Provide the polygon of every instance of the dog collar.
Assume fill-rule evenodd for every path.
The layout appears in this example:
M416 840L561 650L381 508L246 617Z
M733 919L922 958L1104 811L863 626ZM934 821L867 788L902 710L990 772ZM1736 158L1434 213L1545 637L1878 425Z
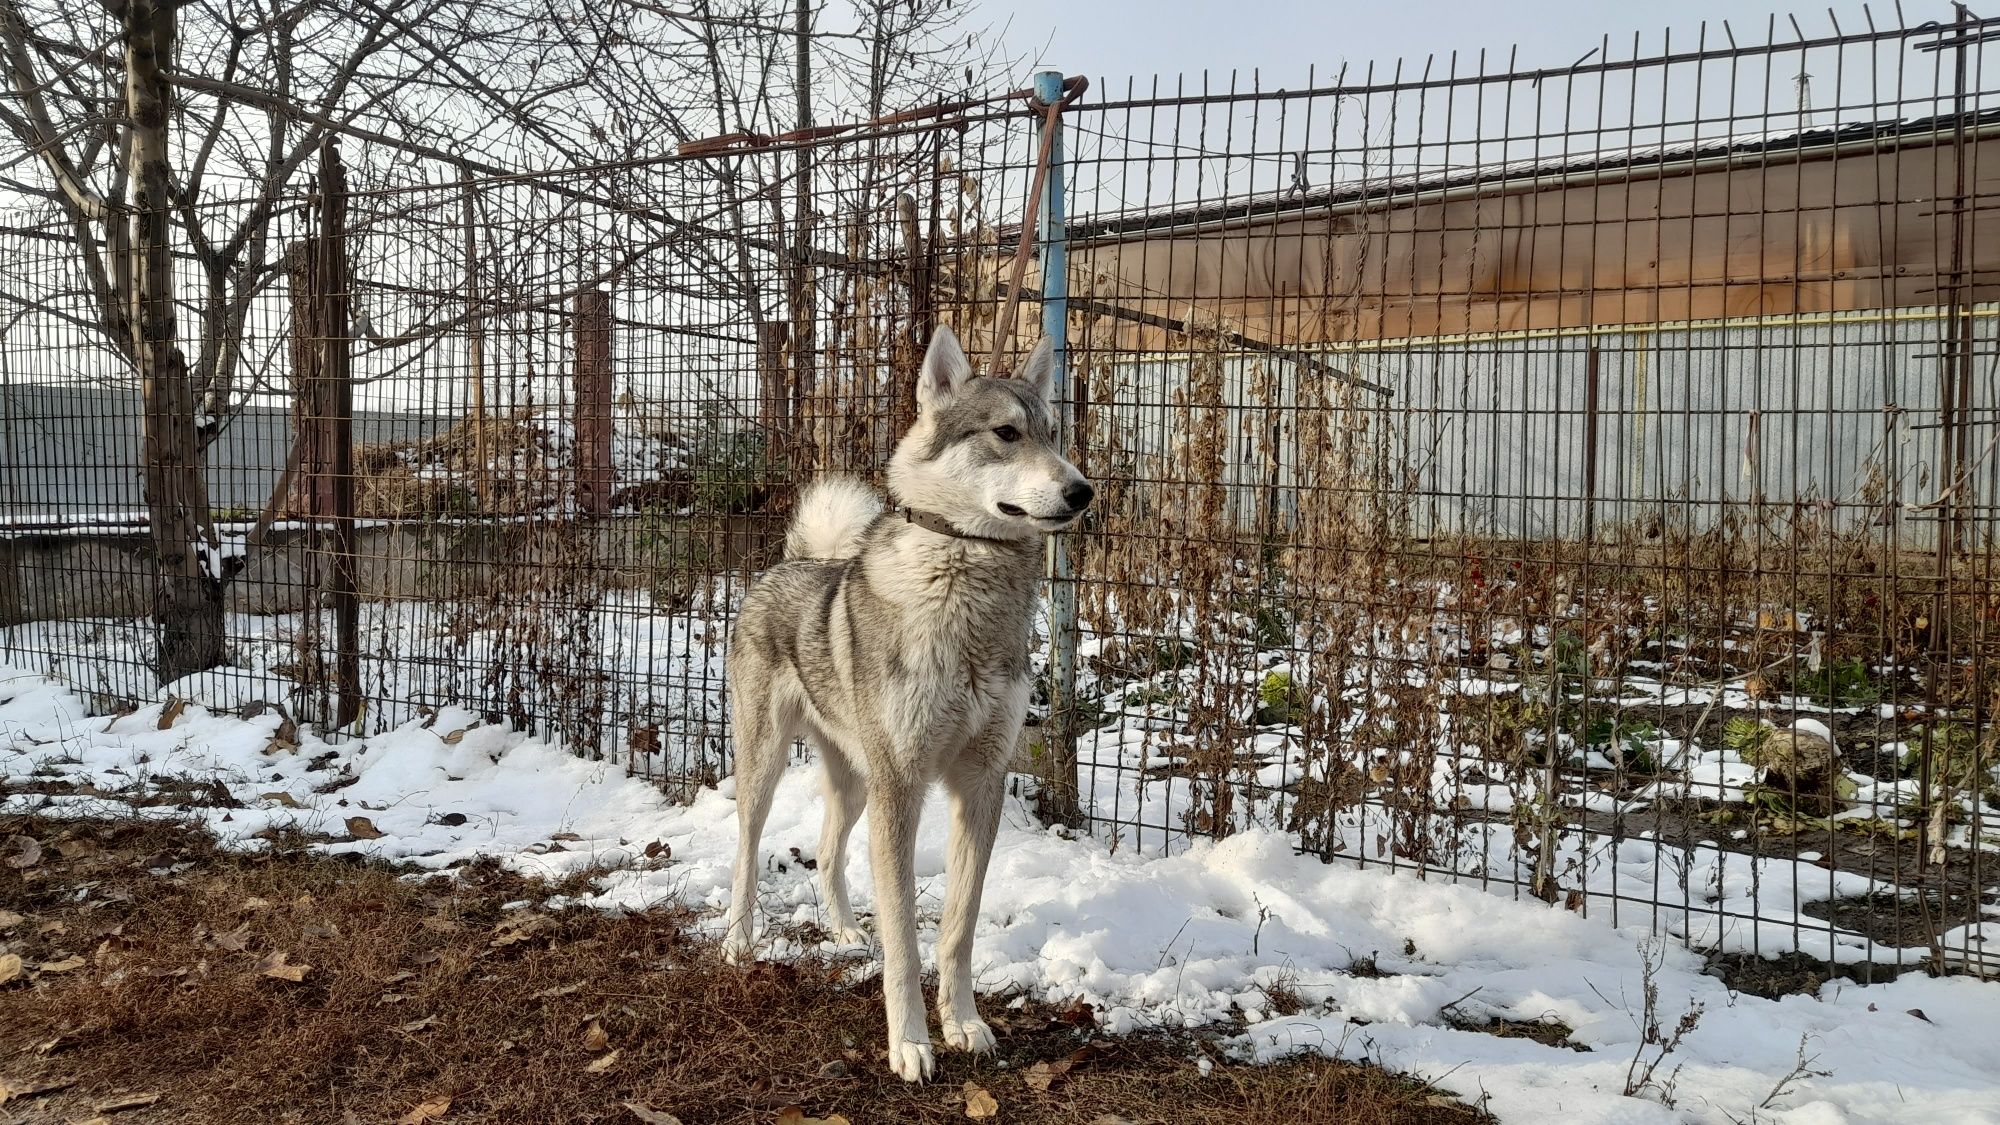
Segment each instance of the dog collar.
M960 539L1001 544L1012 544L1013 540L977 535L965 532L940 515L931 512L903 507L902 512L905 521L933 532Z

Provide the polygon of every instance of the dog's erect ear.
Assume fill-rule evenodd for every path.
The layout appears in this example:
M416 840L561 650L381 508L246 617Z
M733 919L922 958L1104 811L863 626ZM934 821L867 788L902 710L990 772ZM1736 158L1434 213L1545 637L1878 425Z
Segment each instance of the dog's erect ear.
M1042 340L1028 355L1028 362L1024 362L1013 376L1031 386L1044 402L1053 402L1056 397L1056 342L1043 335Z
M937 325L920 371L917 392L919 407L925 410L948 398L965 384L972 374L969 362L957 338L949 327Z
M1045 335L1029 355L1015 377L1029 385L1045 401L1053 401L1055 362L1053 340Z

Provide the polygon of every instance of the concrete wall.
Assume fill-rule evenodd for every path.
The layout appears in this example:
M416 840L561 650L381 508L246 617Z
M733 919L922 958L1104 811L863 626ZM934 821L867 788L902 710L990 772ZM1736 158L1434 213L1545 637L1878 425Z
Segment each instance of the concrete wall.
M531 521L379 523L362 527L357 533L357 582L365 598L396 599L476 596L507 589L510 568L576 565L584 558L608 588L650 588L666 595L694 576L741 568L761 569L778 555L784 529L774 521L752 516L673 519L609 518L568 525ZM143 617L151 614L153 563L143 530L110 531L14 532L0 539L0 625L42 620L94 617ZM273 532L253 562L229 584L229 611L261 615L305 609L313 560L309 533L301 529Z
M0 518L86 512L143 512L141 429L144 413L138 391L123 387L16 383L0 385L0 424L7 436L0 443ZM262 510L280 476L289 450L291 420L284 409L250 405L237 414L206 453L204 462L212 509ZM357 444L415 440L446 428L456 419L452 414L418 415L358 411L354 419Z

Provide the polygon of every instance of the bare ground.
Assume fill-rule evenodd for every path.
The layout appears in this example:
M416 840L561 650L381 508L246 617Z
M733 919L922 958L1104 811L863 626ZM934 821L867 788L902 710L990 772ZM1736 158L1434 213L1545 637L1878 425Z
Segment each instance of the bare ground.
M1376 1069L1308 1058L1262 1068L1230 1064L1207 1036L1161 1034L1112 1039L1097 1034L1088 1009L983 1003L1001 1038L997 1060L943 1052L937 1081L910 1087L885 1069L878 987L846 963L815 959L730 969L675 910L614 914L550 905L565 889L486 866L453 878L417 876L283 846L261 854L228 853L180 825L63 821L18 817L0 824L0 1124L108 1120L116 1125L168 1122L754 1122L1014 1122L1473 1123L1487 1118L1452 1097Z

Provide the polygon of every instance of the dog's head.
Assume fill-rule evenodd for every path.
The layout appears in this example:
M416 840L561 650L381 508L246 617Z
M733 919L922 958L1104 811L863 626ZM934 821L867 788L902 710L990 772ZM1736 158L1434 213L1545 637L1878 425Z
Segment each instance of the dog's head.
M996 538L1029 539L1073 524L1094 497L1094 489L1058 449L1051 397L1055 368L1052 342L1044 337L1014 376L976 376L954 333L941 325L936 331L917 379L918 418L890 460L888 485L905 505L942 516L968 534Z

